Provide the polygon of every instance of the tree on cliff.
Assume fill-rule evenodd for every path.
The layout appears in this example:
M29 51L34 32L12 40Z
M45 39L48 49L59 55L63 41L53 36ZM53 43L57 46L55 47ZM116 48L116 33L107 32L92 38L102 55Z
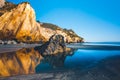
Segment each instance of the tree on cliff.
M0 8L2 8L5 4L5 0L0 0Z

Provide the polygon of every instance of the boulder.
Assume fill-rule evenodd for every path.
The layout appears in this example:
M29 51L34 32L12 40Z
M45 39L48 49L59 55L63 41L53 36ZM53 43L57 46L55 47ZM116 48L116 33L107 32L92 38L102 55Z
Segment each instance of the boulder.
M66 52L66 45L65 47L64 37L62 35L58 35L56 34L52 36L51 37L48 42L47 42L41 46L37 47L34 48L40 52L38 53L40 53L44 56L55 54L62 53Z
M4 44L5 43L1 40L0 39L0 44Z

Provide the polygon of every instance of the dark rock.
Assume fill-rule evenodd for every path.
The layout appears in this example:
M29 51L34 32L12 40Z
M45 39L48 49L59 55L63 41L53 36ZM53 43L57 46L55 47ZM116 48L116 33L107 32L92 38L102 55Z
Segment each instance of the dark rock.
M38 50L39 52L40 53L44 56L55 54L64 53L66 52L66 45L65 47L64 37L61 35L53 35L49 40L49 41L42 45L43 46L35 47L35 50Z

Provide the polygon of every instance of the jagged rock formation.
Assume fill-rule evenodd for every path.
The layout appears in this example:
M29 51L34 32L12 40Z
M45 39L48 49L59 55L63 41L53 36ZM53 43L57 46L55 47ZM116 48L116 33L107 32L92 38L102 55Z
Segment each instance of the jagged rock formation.
M3 14L2 15L0 18L0 39L13 39L15 38L20 41L27 42L32 42L39 41L40 39L44 40L40 33L40 28L41 27L37 26L37 24L35 20L35 14L33 9L30 5L29 3L23 3L21 4L20 4L14 8L9 11L8 11Z
M64 37L61 35L53 35L49 40L49 41L44 44L43 45L39 47L35 47L35 49L39 51L40 54L41 52L42 56L47 56L57 54L65 53L66 55L66 52L70 51L72 49L66 48L64 40Z
M35 47L35 51L36 50L40 53L41 53L42 56L44 56L44 60L43 61L44 63L48 63L55 68L55 67L59 67L64 66L64 62L66 58L67 55L70 55L74 53L75 49L66 48L64 38L62 35L53 35L49 40L49 41L44 44L43 45L39 47ZM39 66L38 67L39 69ZM39 70L38 71L39 73Z
M18 5L12 4L14 3L4 2L4 4L0 9L0 16L5 13L5 12L10 11Z
M82 42L83 40L84 39L76 35L73 31L69 30L65 30L58 27L58 29L53 29L51 28L56 28L55 26L51 26L51 24L44 24L43 22L43 24L36 22L36 18L35 13L33 9L30 5L30 4L26 2L27 3L22 3L17 5L7 2L5 2L5 4L0 10L0 39L3 40L9 40L16 39L21 42L29 42L27 43L34 42L44 42L48 41L51 36L57 33L58 34L60 34L64 36L65 37L65 41L68 42Z

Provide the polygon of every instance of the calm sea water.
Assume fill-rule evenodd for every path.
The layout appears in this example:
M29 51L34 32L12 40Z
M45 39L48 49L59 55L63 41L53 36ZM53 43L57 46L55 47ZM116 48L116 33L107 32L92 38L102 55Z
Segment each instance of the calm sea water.
M0 58L1 64L4 66L0 66L0 70L2 70L0 75L4 74L4 70L9 72L9 74L8 76L28 74L34 73L35 75L33 75L26 77L18 77L22 80L28 80L26 78L30 79L31 78L34 80L40 80L38 79L49 80L72 80L120 80L120 42L89 42L85 43L79 43L69 44L65 45L69 48L73 48L75 50L71 53L65 54L61 54L46 56L42 59L41 57L37 57L42 55L41 54L33 48L29 48L31 47L35 47L37 45L23 45L19 46L15 45L8 45L2 46L1 44L0 49L1 53L0 54ZM13 80L13 78L9 78L5 80ZM11 51L12 49L12 52L7 52L7 50ZM22 47L26 47L22 49L21 50ZM39 73L38 75L36 74L35 73ZM7 76L6 74L3 76ZM40 73L42 76L39 75ZM20 49L20 50L17 49L21 48ZM17 76L16 79L18 79ZM14 50L15 48L15 52Z
M41 63L41 64L36 67L36 72L38 73L43 72L47 72L56 70L77 69L81 70L85 69L89 67L93 67L95 66L101 61L110 57L115 56L120 56L120 42L90 42L86 43L83 43L69 44L68 47L73 48L77 49L76 50L73 54L69 55L66 56L64 60L61 61L63 61L62 65L60 66L55 66L58 64L61 64L61 63L54 61L53 62L53 63L57 63L55 64L54 65L49 62L48 63L46 62ZM89 49L88 47L89 45ZM96 48L97 46L97 50ZM54 60L54 56L53 59Z

